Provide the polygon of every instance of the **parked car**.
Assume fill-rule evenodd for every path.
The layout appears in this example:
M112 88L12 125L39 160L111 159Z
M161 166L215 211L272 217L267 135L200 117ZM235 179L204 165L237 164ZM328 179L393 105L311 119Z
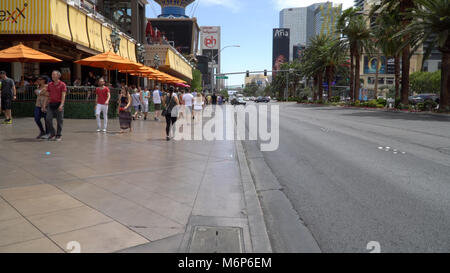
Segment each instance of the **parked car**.
M439 104L439 96L436 94L431 93L427 93L425 94L419 94L415 96L410 96L409 99L410 103L415 105L415 104L419 103L423 103L427 100L432 100L438 104Z
M271 100L266 97L259 96L255 101L257 103L264 103L264 102L266 103L271 102L269 101Z
M246 105L246 103L244 99L245 98L240 97L238 98L236 98L232 99L231 104L234 105Z

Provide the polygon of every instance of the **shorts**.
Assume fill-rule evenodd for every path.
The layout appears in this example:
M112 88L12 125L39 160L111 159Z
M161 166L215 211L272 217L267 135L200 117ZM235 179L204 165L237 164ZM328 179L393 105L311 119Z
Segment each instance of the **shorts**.
M11 110L12 106L12 97L10 96L2 96L1 99L1 109L4 110Z
M185 110L187 113L191 113L192 112L192 108L194 107L190 106L186 106Z
M148 103L143 102L145 103L142 105L142 112L147 113L149 112L149 103L147 102Z
M139 105L137 106L133 106L135 110L135 112L140 112L141 108L141 106Z
M161 109L161 104L155 104L155 109L156 111L160 111Z

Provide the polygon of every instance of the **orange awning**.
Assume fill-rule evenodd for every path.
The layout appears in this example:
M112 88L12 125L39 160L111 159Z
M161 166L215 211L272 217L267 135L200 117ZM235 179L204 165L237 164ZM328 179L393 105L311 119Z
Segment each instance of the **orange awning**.
M120 56L110 51L109 52L103 53L90 57L74 62L82 65L89 66L99 68L103 68L109 70L128 70L137 69L139 66L135 63Z
M18 62L23 63L44 62L61 62L62 60L56 58L21 44L0 51L0 62Z

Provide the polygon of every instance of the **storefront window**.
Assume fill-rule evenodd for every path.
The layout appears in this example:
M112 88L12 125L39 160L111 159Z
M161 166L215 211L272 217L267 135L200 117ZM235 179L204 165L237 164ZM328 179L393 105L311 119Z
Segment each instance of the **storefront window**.
M115 24L119 26L121 30L129 35L132 35L131 24L132 26L132 18L131 1L124 1L104 0L104 9L105 17L112 21Z

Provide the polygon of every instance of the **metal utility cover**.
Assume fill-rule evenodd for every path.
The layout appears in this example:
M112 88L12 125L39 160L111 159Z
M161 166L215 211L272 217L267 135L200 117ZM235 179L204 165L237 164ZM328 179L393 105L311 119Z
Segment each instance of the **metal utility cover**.
M189 253L243 253L244 248L243 243L242 229L238 227L216 227L198 226L194 227L193 235L191 241L189 245Z

